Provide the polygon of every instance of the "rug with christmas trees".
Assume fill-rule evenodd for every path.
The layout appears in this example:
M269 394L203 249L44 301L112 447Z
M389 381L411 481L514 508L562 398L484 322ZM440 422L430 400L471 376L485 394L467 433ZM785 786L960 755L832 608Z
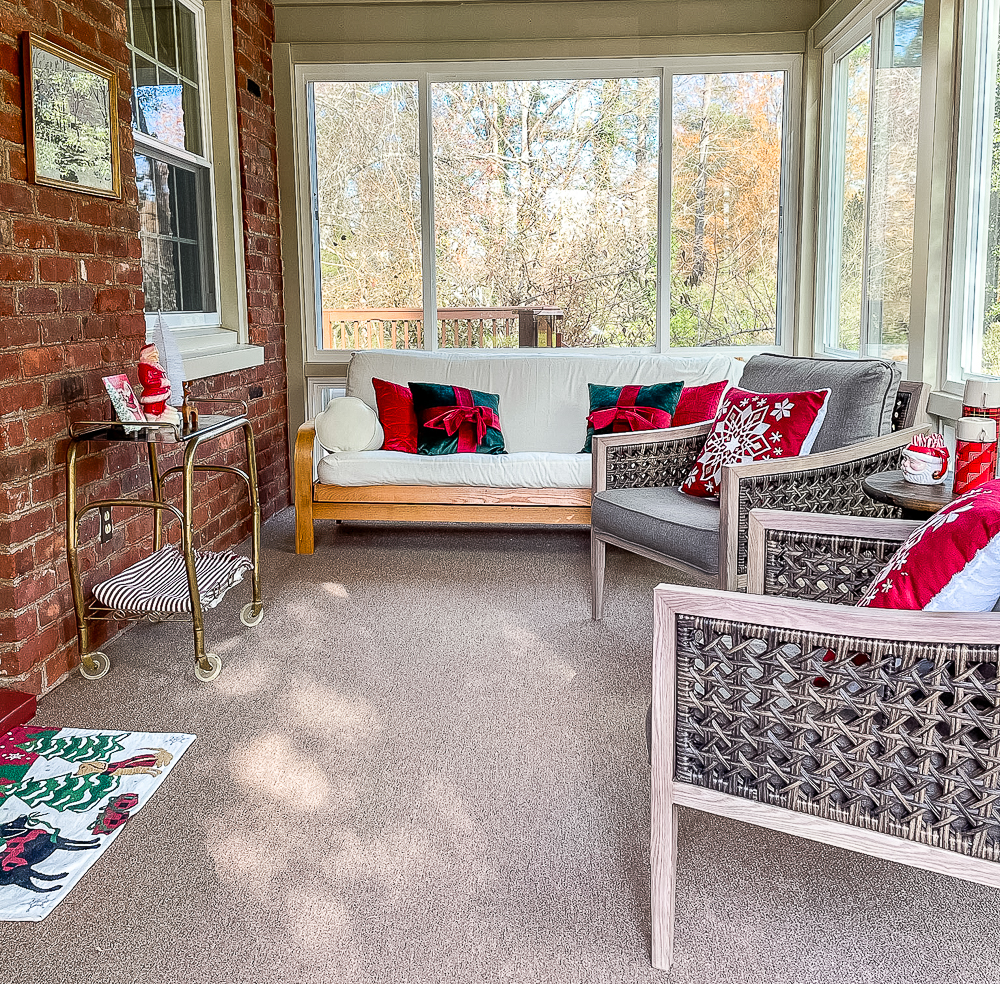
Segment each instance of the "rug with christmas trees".
M114 732L21 726L0 736L0 919L34 921L45 919L147 802L195 737L187 734Z

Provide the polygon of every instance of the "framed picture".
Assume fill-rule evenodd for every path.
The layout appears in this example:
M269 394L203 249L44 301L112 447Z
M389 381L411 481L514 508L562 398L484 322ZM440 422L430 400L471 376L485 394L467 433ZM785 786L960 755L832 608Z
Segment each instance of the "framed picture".
M120 374L102 378L119 421L125 424L146 423L146 417L126 375Z
M118 199L121 193L117 107L118 91L116 74L43 39L25 33L23 50L28 173L33 182Z

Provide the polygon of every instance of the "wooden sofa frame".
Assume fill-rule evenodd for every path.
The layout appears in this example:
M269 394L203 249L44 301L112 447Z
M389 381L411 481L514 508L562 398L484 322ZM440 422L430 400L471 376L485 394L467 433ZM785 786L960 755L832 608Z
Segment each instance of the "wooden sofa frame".
M651 809L652 964L669 970L672 958L679 805L990 886L1000 887L1000 615L881 610L851 607L918 522L763 510L750 513L749 594L663 585L655 589L654 612Z
M503 488L460 486L335 486L314 482L315 425L308 420L298 430L294 452L296 536L296 553L311 554L314 550L314 521L319 520L355 520L453 523L590 525L591 488Z

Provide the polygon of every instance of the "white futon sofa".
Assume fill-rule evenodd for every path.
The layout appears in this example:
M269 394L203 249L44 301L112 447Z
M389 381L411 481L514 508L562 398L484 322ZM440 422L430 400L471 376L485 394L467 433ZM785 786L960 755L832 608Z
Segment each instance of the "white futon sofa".
M440 352L377 350L354 353L349 366L346 393L377 409L372 377L403 385L420 382L454 385L500 395L500 419L507 455L466 454L428 456L381 450L325 452L316 442L315 420L299 427L295 451L296 552L313 553L315 519L588 525L590 521L591 455L580 453L585 443L589 405L588 383L628 385L681 381L693 386L721 380L737 381L743 364L720 354L686 356L557 350L451 350Z

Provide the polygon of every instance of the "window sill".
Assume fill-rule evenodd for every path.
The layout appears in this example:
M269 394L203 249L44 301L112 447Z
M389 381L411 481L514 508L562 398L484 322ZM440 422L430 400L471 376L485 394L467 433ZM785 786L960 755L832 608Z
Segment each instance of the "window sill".
M240 344L236 340L236 333L228 330L207 328L175 335L184 366L185 378L191 380L264 365L264 347Z
M944 391L935 391L930 394L927 409L928 414L953 422L962 416L962 398Z

